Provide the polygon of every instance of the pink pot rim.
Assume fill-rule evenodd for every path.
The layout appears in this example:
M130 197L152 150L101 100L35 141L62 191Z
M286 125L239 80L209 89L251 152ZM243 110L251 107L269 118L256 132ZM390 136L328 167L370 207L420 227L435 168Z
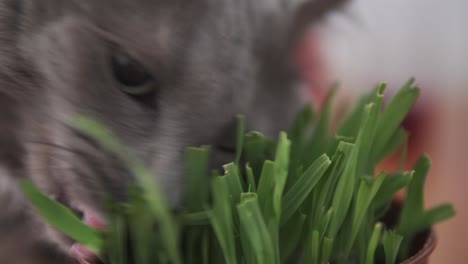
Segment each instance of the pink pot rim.
M403 264L418 264L427 263L428 260L430 256L434 250L437 244L437 238L434 229L430 229L428 233L425 241L424 244L415 255L404 261L400 263Z

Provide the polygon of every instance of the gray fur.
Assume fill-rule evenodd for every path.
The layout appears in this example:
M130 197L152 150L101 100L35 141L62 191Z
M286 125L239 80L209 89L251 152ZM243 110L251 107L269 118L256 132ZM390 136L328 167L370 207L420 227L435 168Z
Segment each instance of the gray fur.
M0 135L2 166L0 173L0 204L12 209L0 214L0 262L26 252L24 263L38 263L42 257L46 263L67 263L62 254L70 242L45 226L29 209L14 183L19 173L30 178L46 192L73 207L100 210L100 201L106 192L120 199L125 199L125 187L132 178L114 157L66 124L77 113L84 113L95 117L114 130L120 139L151 168L165 191L172 206L179 206L182 202L183 181L181 167L184 147L209 144L213 146L214 166L218 166L229 160L222 149L233 145L233 135L224 133L233 127L234 116L239 113L247 115L248 129L261 131L270 136L276 136L280 129L287 127L292 115L301 103L300 92L295 86L294 68L289 58L292 41L305 23L312 22L345 1L267 0L71 0L0 0L0 103L0 110L12 114L0 119L0 128L8 130ZM149 107L133 100L120 91L110 69L110 55L114 47L119 47L141 63L160 83L156 97ZM6 238L25 242L6 245ZM26 232L33 227L36 232Z

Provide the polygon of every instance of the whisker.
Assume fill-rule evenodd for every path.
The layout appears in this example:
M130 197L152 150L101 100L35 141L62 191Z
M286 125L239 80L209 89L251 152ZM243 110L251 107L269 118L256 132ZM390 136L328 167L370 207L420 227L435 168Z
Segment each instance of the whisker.
M59 153L50 153L50 159L56 160L59 162L66 162L62 165L52 162L48 162L47 167L43 167L39 165L28 165L33 170L39 170L47 172L49 168L52 170L56 169L61 170L73 170L78 168L79 166L70 162L70 158L64 156ZM117 167L111 165L106 162L100 162L91 158L90 156L83 153L83 155L76 157L81 161L80 163L86 164L94 168L100 168L103 170L113 170ZM38 153L41 150L37 150Z
M70 147L56 142L33 137L26 140L26 144L35 145L40 146L31 150L41 152L40 147L44 147L44 152L49 158L44 167L40 169L42 173L52 173L59 177L61 172L69 171L80 181L80 185L84 186L90 192L100 193L104 191L113 193L122 200L128 188L121 183L133 180L124 163L114 154L105 149L95 140L84 133L75 129L64 122L59 122L69 131L70 143ZM54 164L58 170L54 172ZM64 164L59 164L62 160ZM62 180L57 178L58 182Z
M58 149L63 151L81 156L87 156L87 154L86 154L81 151L64 146L56 143L46 141L36 140L29 140L25 143L40 145L46 147L48 147Z

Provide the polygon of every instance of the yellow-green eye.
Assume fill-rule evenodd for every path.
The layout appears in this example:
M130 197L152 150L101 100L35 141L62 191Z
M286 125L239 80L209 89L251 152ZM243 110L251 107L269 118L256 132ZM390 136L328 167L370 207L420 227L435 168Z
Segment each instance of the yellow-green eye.
M119 82L121 90L126 93L132 95L144 95L152 92L155 88L155 81L145 68L140 63L128 56L121 53L117 53L112 56L112 68L115 79Z

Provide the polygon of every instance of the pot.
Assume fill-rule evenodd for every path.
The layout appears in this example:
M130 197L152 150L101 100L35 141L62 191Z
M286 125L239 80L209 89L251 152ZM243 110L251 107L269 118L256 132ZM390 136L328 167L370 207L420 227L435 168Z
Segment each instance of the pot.
M404 261L399 264L428 264L430 256L436 247L437 241L435 230L432 227L431 229L423 232L416 236L413 242L411 250L411 257ZM395 199L389 211L385 217L384 217L383 221L390 226L395 226L397 222L398 218L402 205L402 201L399 199Z
M401 264L429 264L429 258L436 246L437 242L435 231L431 228L430 230L419 235L415 240L413 244L414 248L413 249L414 255L408 259L402 262Z

